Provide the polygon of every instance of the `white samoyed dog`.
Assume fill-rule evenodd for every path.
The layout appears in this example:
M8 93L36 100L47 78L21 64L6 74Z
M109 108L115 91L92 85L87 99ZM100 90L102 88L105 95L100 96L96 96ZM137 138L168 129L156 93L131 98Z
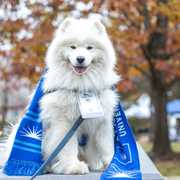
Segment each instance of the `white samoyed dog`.
M80 19L66 18L61 24L57 30L46 54L46 63L48 71L45 76L44 87L44 92L50 92L43 96L40 104L42 111L41 115L43 126L43 133L42 146L43 158L47 159L54 149L81 114L78 105L78 93L81 91L86 91L88 90L96 92L101 103L104 113L104 118L88 119L83 122L80 127L63 149L57 156L48 169L51 173L72 174L85 174L89 172L89 170L102 170L109 164L112 158L114 151L113 113L115 107L117 103L118 99L116 92L112 90L112 86L116 84L119 80L119 78L115 72L114 69L116 61L115 53L111 42L103 25L100 21L88 19ZM83 147L79 146L78 140L83 134L87 134L87 144Z

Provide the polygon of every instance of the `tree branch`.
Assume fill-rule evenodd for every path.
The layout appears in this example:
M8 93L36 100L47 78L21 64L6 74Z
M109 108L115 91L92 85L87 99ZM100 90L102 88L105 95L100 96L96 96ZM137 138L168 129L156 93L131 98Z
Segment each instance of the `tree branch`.
M180 53L180 48L178 48L178 49L170 53L164 52L160 52L153 54L153 58L158 59L168 60L175 55L179 53Z
M154 65L152 61L148 51L146 45L143 44L139 46L141 47L141 48L145 57L146 58L149 65L149 67L151 72L152 78L154 74L155 76L155 70Z
M175 78L168 83L167 84L168 89L169 89L175 84L180 81L180 78L176 77L178 78Z

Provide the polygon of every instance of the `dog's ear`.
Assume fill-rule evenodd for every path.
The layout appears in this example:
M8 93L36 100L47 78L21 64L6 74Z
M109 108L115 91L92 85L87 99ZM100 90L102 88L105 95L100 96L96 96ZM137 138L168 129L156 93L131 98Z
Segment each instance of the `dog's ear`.
M95 19L94 23L96 30L97 28L98 33L103 34L101 33L106 33L106 31L105 26L100 22L102 21L96 20Z
M69 17L65 19L60 25L57 31L66 32L67 28L71 25L74 20L73 18Z

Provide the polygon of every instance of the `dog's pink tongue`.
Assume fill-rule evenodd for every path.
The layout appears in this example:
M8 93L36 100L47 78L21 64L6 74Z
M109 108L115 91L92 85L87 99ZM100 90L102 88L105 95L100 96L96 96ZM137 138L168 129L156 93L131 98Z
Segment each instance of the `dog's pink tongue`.
M75 71L80 74L84 73L85 72L87 68L86 67L82 67L76 66L78 67L74 67Z

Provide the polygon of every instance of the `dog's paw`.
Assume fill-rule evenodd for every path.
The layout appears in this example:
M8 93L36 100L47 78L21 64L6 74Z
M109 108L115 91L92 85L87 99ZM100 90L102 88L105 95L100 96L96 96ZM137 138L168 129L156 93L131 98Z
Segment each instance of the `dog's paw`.
M86 163L82 161L75 161L77 162L67 163L69 164L63 163L58 162L51 167L53 168L51 168L53 173L60 174L87 174L89 171L88 167Z
M65 168L64 170L65 174L87 174L89 171L88 167L86 163L82 161L79 161L75 163L70 165L70 166Z
M96 160L89 162L89 166L90 170L95 171L100 171L104 170L104 166L102 161L100 160Z
M103 161L103 165L104 169L106 169L110 163L112 159L112 156L106 156L108 157L104 157L102 161Z

